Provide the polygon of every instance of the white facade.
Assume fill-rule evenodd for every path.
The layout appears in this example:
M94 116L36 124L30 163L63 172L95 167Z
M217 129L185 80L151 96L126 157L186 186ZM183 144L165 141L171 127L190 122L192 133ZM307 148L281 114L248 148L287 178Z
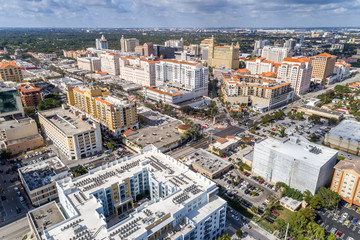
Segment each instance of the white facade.
M194 239L216 239L224 233L226 220L226 212L227 202L216 195L218 189L215 183L201 175L192 171L186 166L169 156L161 153L155 146L150 145L145 147L143 153L130 157L122 158L93 169L87 174L75 179L67 178L56 182L61 205L68 218L52 227L45 229L42 238L46 240L55 239L70 239L79 233L74 231L73 224L75 222L80 232L84 231L83 235L90 236L95 239L105 239L122 240L126 239L139 240L153 240L168 237L175 240ZM139 205L134 204L138 195L147 192L149 193L150 200L146 200ZM108 227L107 217L111 217L111 221L118 220ZM115 217L125 212L125 218Z
M284 59L278 71L278 77L288 82L290 82L294 90L295 94L300 95L307 93L309 91L311 79L312 70L311 59L307 58L284 58Z
M159 62L154 61L137 58L127 57L123 57L125 58L120 58L120 77L126 81L130 81L143 86L148 86L152 87L155 86L155 79L156 75L155 70L155 64Z
M121 51L126 52L135 52L135 47L139 45L139 40L135 38L125 39L123 35L120 41L121 47Z
M289 57L290 57L290 52L289 48L281 47L264 46L261 56L262 57L266 58L268 60L276 62L282 62L284 58Z
M257 58L255 59L246 61L246 67L250 72L252 74L261 74L265 72L277 72L277 69L279 64L272 61L267 60L264 58Z
M254 54L258 56L262 55L261 54L261 51L264 46L266 46L270 45L270 41L268 40L256 40L254 44L254 48L253 53Z
M170 82L173 83L178 84L186 88L192 89L207 88L208 78L208 68L199 63L178 61L174 60L162 60L158 63L156 63L156 85L162 85L166 82Z
M333 72L336 76L336 80L339 81L341 81L345 79L345 78L350 76L350 70L351 64L349 64L345 62L341 61L343 62L337 62L335 63L334 72Z
M96 49L102 50L104 49L108 49L108 43L104 36L102 35L103 36L99 39L96 39Z
M165 47L175 47L181 49L185 48L184 47L184 42L182 37L180 40L171 40L165 41Z
M77 64L79 69L87 70L93 72L102 70L101 69L101 63L100 58L94 57L86 57L80 58L81 57L77 58Z
M119 75L120 73L119 60L120 56L119 54L106 52L107 53L103 53L100 55L101 65L101 70L104 72L106 72L111 75Z
M292 137L284 141L277 140L273 138L269 138L255 144L254 155L252 169L254 173L273 183L282 182L293 188L300 190L302 192L308 189L313 195L321 187L330 185L333 174L333 168L336 164L338 151L319 145L309 142L304 138L299 136L297 137Z

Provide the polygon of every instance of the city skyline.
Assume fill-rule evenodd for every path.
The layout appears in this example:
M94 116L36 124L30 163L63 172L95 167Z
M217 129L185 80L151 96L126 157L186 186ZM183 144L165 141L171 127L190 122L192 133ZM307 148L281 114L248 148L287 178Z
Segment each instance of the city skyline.
M347 1L321 0L314 1L284 0L278 1L248 0L242 1L228 0L224 1L212 0L204 2L199 0L193 1L176 1L162 0L155 3L141 0L121 0L91 1L80 0L75 2L67 0L60 1L56 0L13 0L0 5L0 9L3 13L0 17L2 27L123 27L129 27L133 28L142 27L241 27L339 27L347 26L357 27L356 20L360 20L360 0Z

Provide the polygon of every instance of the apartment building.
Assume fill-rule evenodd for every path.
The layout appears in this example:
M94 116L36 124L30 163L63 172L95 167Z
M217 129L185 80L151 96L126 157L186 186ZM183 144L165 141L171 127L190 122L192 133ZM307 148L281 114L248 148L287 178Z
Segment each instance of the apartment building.
M70 105L86 114L87 117L91 118L100 123L103 131L113 135L113 136L118 137L128 129L138 129L139 127L136 103L125 101L113 96L108 96L110 92L106 89L102 89L95 86L92 86L88 88L69 88L67 94L69 106Z
M92 54L90 51L86 50L75 50L77 51L71 50L69 51L63 50L63 53L64 57L72 58L76 59L78 58L91 57L95 57L96 55L97 54Z
M180 40L169 40L165 41L165 47L174 47L180 50L184 48L184 41L182 37Z
M155 67L156 63L160 63L158 61L154 61L148 60L142 58L126 57L122 57L124 58L120 58L120 77L126 81L130 81L143 86L148 86L153 87L155 86L156 74Z
M295 136L285 140L278 140L274 138L268 138L255 144L253 159L252 170L255 174L264 178L264 179L273 183L282 182L293 188L302 191L309 190L313 195L321 187L330 185L334 167L337 160L338 151L327 147L309 142L308 140L301 136Z
M284 58L291 57L290 50L289 48L282 47L264 46L262 52L261 57L263 57L270 61L278 62L282 62Z
M333 73L336 77L336 81L341 81L350 76L350 70L351 64L344 62L346 61L342 61L340 62L336 62L335 64Z
M116 53L107 52L105 53L101 53L100 57L101 65L101 71L106 72L111 75L119 75L120 73L119 61L120 55Z
M42 100L41 88L36 87L32 84L28 85L26 84L25 84L18 85L18 91L22 102L24 107L36 107Z
M239 67L239 51L240 47L238 42L235 46L232 44L229 46L216 46L215 43L213 36L209 41L208 46L208 59L207 57L208 66L217 67L223 66L227 69L238 69Z
M69 173L69 168L61 162L61 161L58 157L55 157L42 161L29 165L23 167L18 169L20 180L33 206L39 206L46 203L54 200L58 198L58 195L56 185L56 181L66 177Z
M0 62L0 80L5 81L10 81L20 83L23 81L23 77L21 69L16 63L15 61L10 61L12 62Z
M272 72L277 73L278 71L278 69L281 64L273 61L270 61L264 58L264 57L261 57L257 58L249 60L246 61L246 69L248 69L251 74L260 74L268 72Z
M78 57L77 60L77 64L79 69L91 71L92 72L101 71L101 62L100 58L96 57Z
M68 218L63 218L50 228L42 229L42 239L73 239L77 234L87 238L123 240L124 239L143 240L169 239L218 239L225 231L227 202L217 196L218 187L215 183L200 174L193 172L186 166L169 156L161 153L154 146L148 145L140 154L130 157L125 157L91 170L87 174L75 179L67 178L60 180L56 183L61 206ZM33 214L42 208L38 208L29 214Z
M351 205L356 204L354 205L360 206L360 186L359 182L360 178L360 160L353 160L345 159L340 161L336 164L334 168L334 172L330 189L335 192L339 193L342 199L347 202Z
M277 79L273 78L269 78L258 75L236 74L223 74L224 80L224 87L223 92L225 101L229 101L231 104L238 105L245 104L248 106L252 106L262 111L266 111L286 104L292 101L294 93L289 82L281 81Z
M133 38L125 39L123 35L122 36L120 42L121 47L121 51L126 52L135 52L135 47L139 45L139 40L135 38Z
M266 46L270 45L270 41L268 40L256 40L254 44L254 48L253 53L254 54L257 56L261 56L261 53L264 46Z
M108 46L108 42L105 38L103 34L100 39L96 39L96 49L100 50L109 49Z
M290 82L294 90L295 94L300 95L304 94L308 92L310 87L312 68L312 64L311 59L307 58L284 58L278 71L278 77L285 81Z
M40 125L45 136L50 139L59 150L70 160L78 160L82 158L94 155L102 151L102 141L100 125L96 122L91 121L85 118L85 116L70 109L57 108L44 111L38 113Z
M139 45L135 47L135 52L141 55L142 56L148 57L155 54L154 47L153 48L153 43L149 42L148 43L144 43L144 45Z
M14 118L6 119L6 121L3 117L0 121L0 145L1 149L6 149L10 150L12 154L16 154L28 151L43 146L44 142L43 137L39 133L36 121L30 118Z
M312 57L311 56L313 68L312 75L312 79L316 82L321 82L326 80L326 78L327 78L333 74L336 60L337 56L331 55L328 53L323 53Z

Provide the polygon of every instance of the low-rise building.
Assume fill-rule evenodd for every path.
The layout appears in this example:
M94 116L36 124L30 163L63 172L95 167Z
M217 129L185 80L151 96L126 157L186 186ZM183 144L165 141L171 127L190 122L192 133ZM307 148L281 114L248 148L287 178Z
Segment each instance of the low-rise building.
M338 120L342 120L344 116L343 113L336 111L320 108L307 105L303 105L297 109L297 111L309 116L313 115L317 115L321 117L328 118L334 118Z
M351 160L345 159L340 161L335 165L335 169L332 180L331 187L330 189L335 192L339 193L342 199L351 204L350 205L354 204L360 206L360 183L359 185L360 177L360 160Z
M337 149L356 155L360 155L360 122L351 120L344 120L337 125L337 126L332 128L325 136L324 140L324 144Z
M18 85L18 91L24 107L36 107L42 100L41 88L35 86L31 84L30 85L24 84L20 84L22 85Z
M290 187L302 191L309 190L313 195L321 187L330 185L334 167L337 160L338 151L332 149L324 146L312 143L300 136L295 136L283 141L272 138L268 138L255 144L252 171L256 174L273 183L282 182L286 184Z
M142 153L129 157L122 158L91 170L87 174L75 179L66 178L57 182L59 198L62 209L67 218L54 226L45 229L42 234L42 239L46 240L53 239L72 239L77 236L88 238L121 240L126 239L141 240L146 239L151 240L168 238L173 239L218 239L225 231L227 202L217 196L218 187L215 183L203 176L192 171L186 166L169 156L161 153L158 149L150 145L144 149Z
M54 157L52 158L19 168L18 171L21 182L33 206L39 206L43 204L54 200L58 198L58 195L56 185L56 181L65 177L69 174L69 168L62 163L58 157Z
M43 132L66 157L71 160L77 160L89 156L95 155L102 151L102 139L101 135L100 124L86 118L84 114L69 109L57 108L44 111L38 113L40 125Z
M37 126L36 121L30 118L17 118L13 119L6 120L4 119L0 119L0 145L2 149L6 149L10 150L12 154L16 154L24 152L43 146L44 142L43 137L39 134Z
M219 155L223 155L228 153L231 149L232 150L238 146L241 141L242 140L238 137L232 136L228 136L223 138L217 139L213 144L212 142L209 146L209 151L213 152Z
M292 211L297 211L300 207L301 209L302 202L296 200L288 197L282 197L279 202L280 202L281 205L288 209Z
M186 156L181 158L180 161L184 163L185 165L190 166L197 172L210 179L212 179L217 178L222 176L231 169L232 164L229 162L215 155L210 153L203 149L200 148Z

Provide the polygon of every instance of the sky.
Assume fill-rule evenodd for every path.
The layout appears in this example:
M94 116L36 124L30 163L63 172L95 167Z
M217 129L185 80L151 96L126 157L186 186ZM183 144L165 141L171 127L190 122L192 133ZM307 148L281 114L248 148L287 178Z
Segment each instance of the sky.
M129 27L133 28L150 27L337 27L345 26L360 27L360 0L0 0L0 27L111 27L120 28Z

